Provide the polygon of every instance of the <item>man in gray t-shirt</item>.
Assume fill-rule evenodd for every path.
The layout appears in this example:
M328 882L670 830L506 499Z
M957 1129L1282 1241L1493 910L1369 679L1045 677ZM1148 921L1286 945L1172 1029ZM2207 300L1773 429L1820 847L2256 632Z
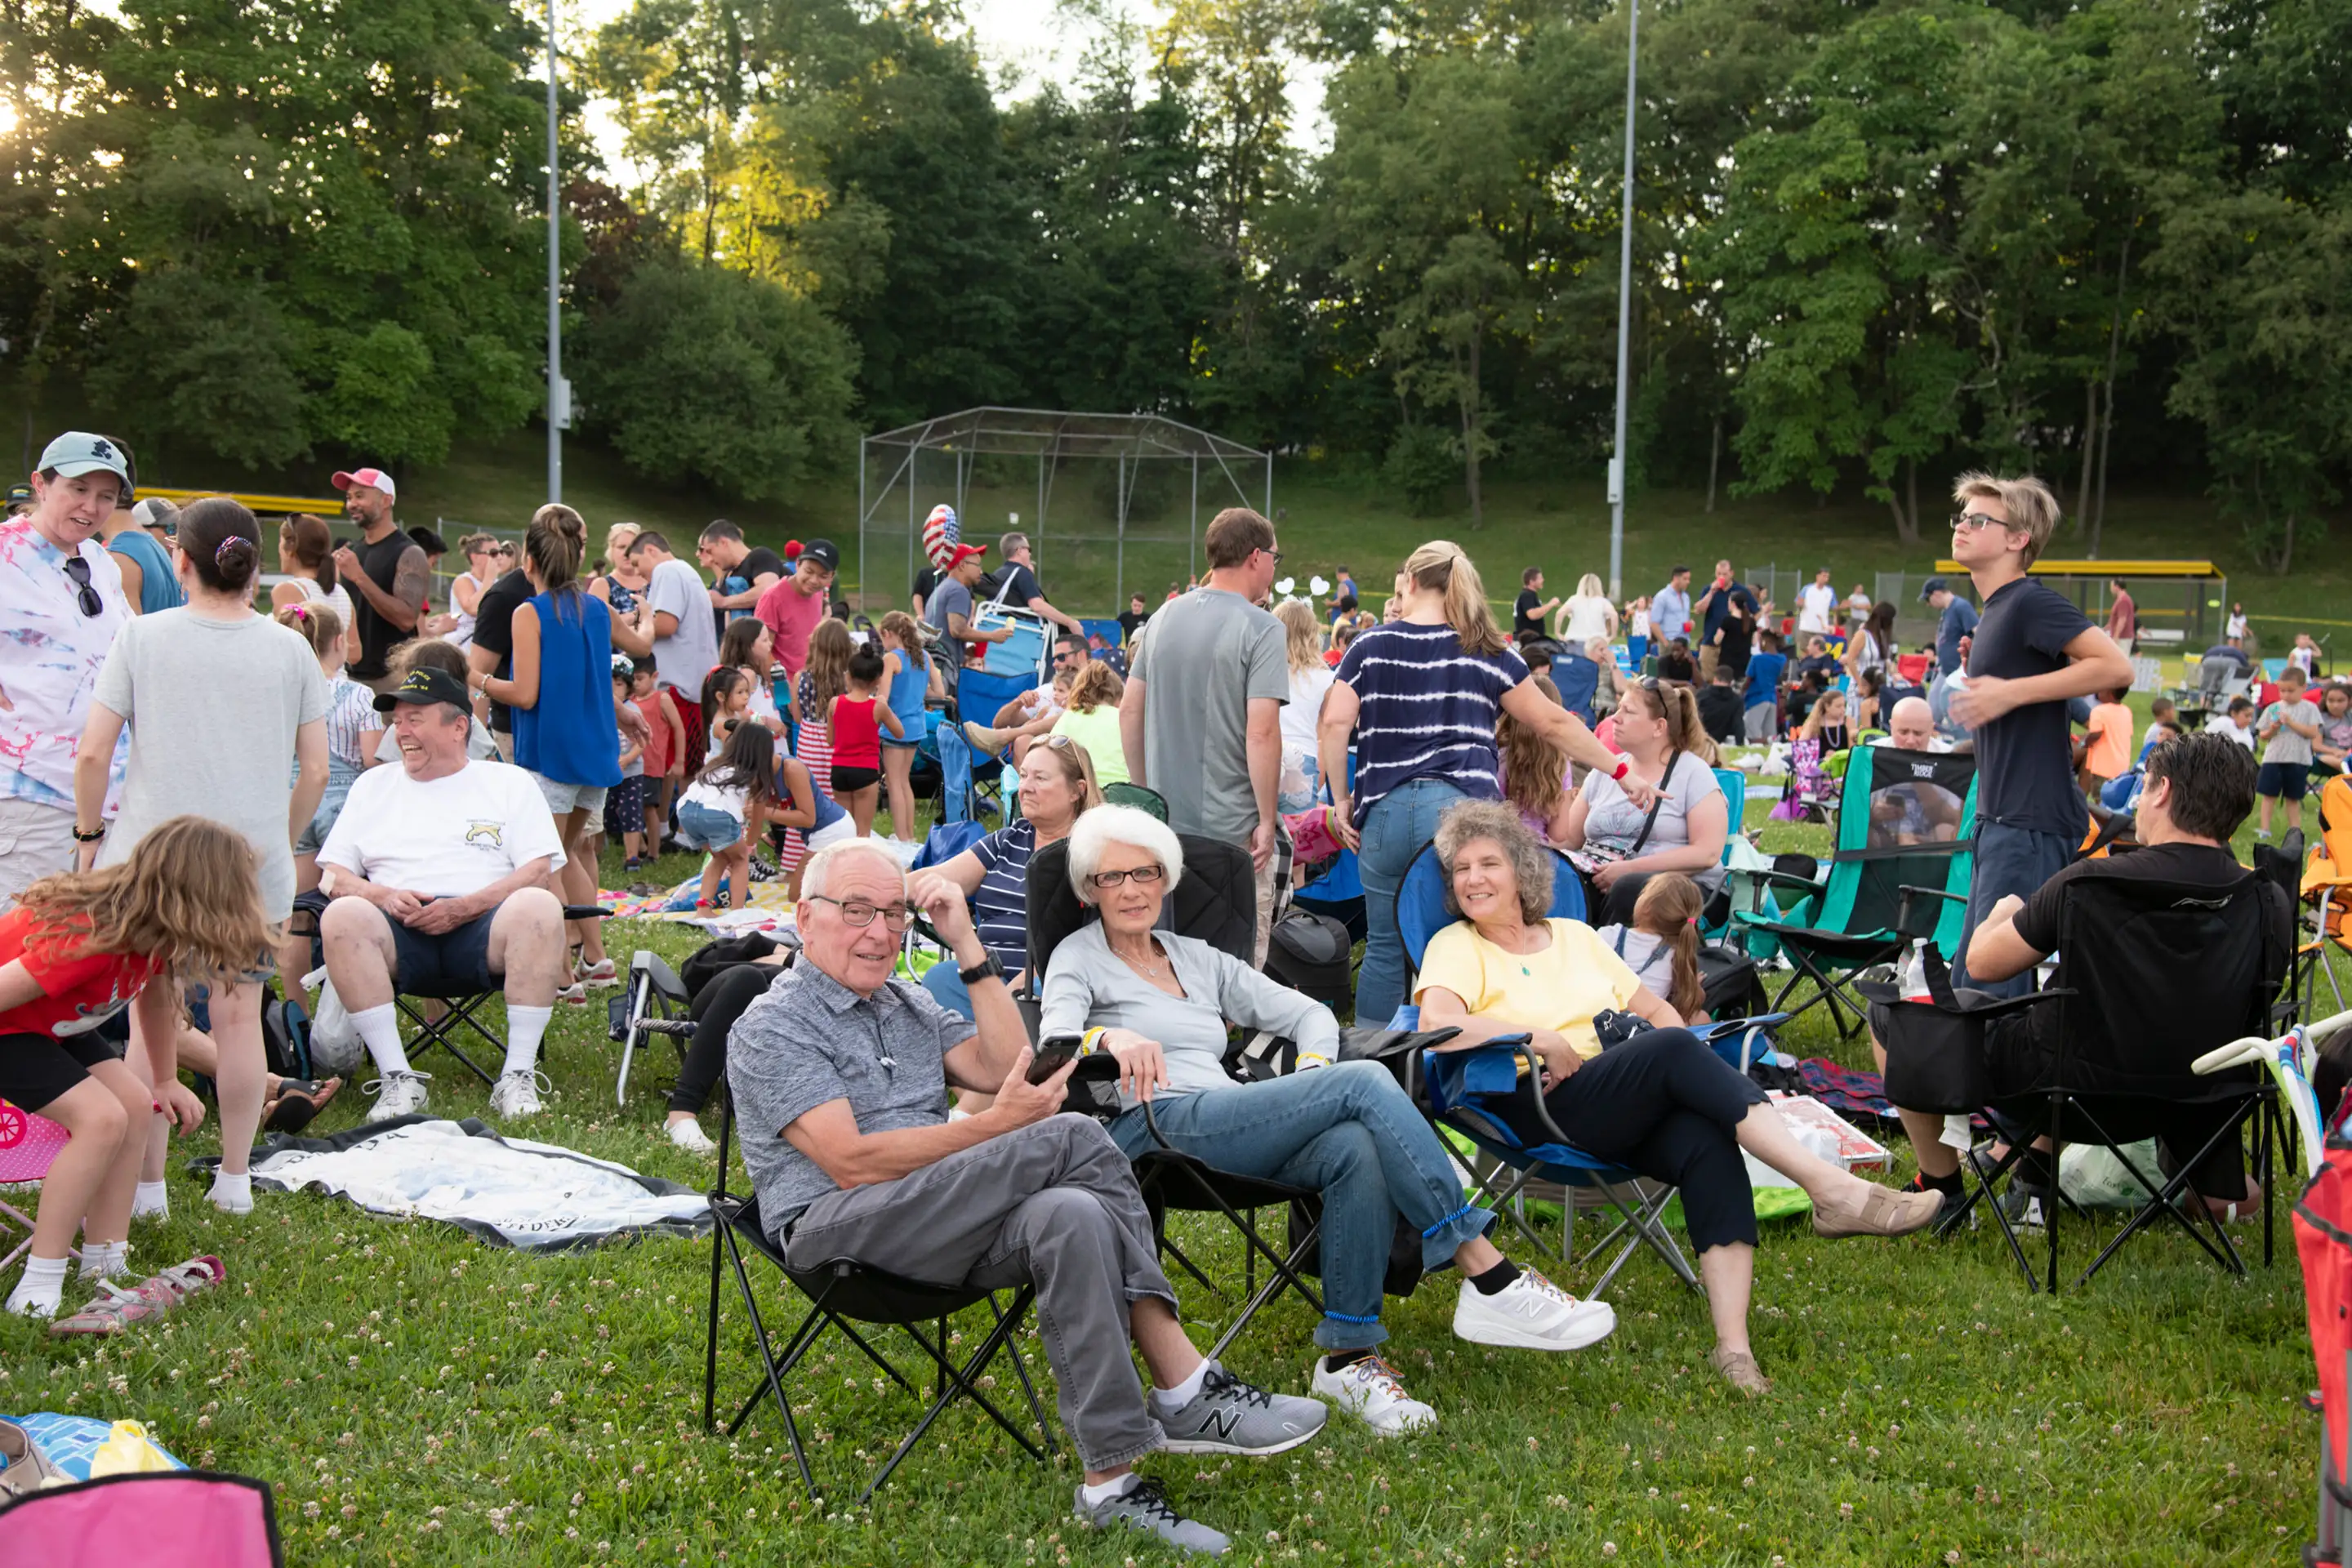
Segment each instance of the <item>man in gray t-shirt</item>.
M934 870L912 880L869 839L822 849L807 864L795 919L803 946L798 960L739 1018L730 1036L727 1071L761 1224L797 1270L845 1260L923 1284L990 1290L1033 1285L1063 1417L1086 1470L1077 1507L1090 1524L1141 1528L1171 1543L1222 1552L1225 1539L1158 1502L1158 1489L1132 1479L1133 1461L1171 1442L1188 1453L1272 1453L1307 1440L1327 1418L1319 1402L1255 1391L1202 1357L1183 1333L1132 1168L1097 1121L1058 1111L1075 1060L1032 1085L1026 1029L1002 976L975 933L961 889ZM893 979L902 934L915 908L931 919L971 992L974 1020L950 1015L919 985ZM949 1084L993 1096L987 1110L950 1121ZM1140 1349L1155 1386L1147 1405L1134 1372L1133 1350Z

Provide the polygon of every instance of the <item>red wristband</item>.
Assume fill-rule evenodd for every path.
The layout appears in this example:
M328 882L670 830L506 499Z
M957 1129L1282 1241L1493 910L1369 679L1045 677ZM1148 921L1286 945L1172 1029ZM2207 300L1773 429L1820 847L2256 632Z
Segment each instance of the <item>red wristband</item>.
M1622 782L1631 771L1630 757L1621 756L1611 776L1613 781Z

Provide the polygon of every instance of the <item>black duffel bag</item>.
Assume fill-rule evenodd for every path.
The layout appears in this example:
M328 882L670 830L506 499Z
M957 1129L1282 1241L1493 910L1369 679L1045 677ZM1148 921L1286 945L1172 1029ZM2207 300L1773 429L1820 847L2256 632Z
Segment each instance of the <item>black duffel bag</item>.
M1267 977L1337 1009L1350 1005L1353 995L1352 942L1346 924L1334 917L1293 907L1272 927L1264 971Z
M1854 989L1870 1002L1870 1025L1885 1052L1885 1090L1889 1100L1899 1108L1929 1113L1969 1114L1981 1110L1991 1098L1984 1033L1993 1019L2029 1008L2055 991L2005 998L1971 988L1955 988L1942 955L1931 945L1921 950L1930 1000L1907 999L1897 983L1856 981Z

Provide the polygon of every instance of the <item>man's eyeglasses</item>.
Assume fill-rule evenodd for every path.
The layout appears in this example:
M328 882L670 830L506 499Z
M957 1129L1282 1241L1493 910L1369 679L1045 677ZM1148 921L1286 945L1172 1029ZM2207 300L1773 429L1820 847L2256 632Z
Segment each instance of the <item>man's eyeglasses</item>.
M870 926L878 915L884 918L889 930L902 931L911 923L916 911L905 905L879 906L865 900L845 900L823 895L810 895L812 901L834 903L841 912L841 917L850 927L862 929Z
M76 555L64 562L64 571L77 587L79 608L85 618L95 618L102 614L105 606L101 597L92 585L90 568L87 560Z
M1159 883L1166 878L1165 868L1156 864L1124 870L1104 871L1092 874L1087 879L1097 890L1108 890L1131 879L1139 886L1149 887Z
M1280 550L1270 547L1265 547L1259 552L1268 556L1275 563L1279 564L1285 556Z
M1952 531L1957 531L1965 530L1974 531L1990 528L2005 528L2009 526L2005 521L1981 512L1971 511L1955 515L1950 519Z

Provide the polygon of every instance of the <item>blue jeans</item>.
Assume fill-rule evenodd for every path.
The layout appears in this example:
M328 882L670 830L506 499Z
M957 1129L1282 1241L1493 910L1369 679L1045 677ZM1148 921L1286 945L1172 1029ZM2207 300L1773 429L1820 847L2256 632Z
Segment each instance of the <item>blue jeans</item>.
M919 983L934 1000L959 1017L971 1018L975 1015L968 988L961 980L958 964L951 952L924 973Z
M1387 1258L1399 1215L1421 1233L1423 1268L1444 1267L1461 1243L1486 1234L1496 1216L1466 1203L1444 1146L1384 1066L1363 1060L1251 1084L1154 1099L1153 1115L1169 1143L1222 1171L1314 1189L1323 1196L1320 1250L1326 1311L1313 1336L1328 1351L1372 1346L1387 1338L1379 1320ZM1156 1147L1140 1107L1126 1111L1110 1125L1112 1138L1131 1159Z
M1366 947L1358 982L1355 1016L1360 1025L1383 1028L1405 1000L1409 965L1395 920L1395 899L1412 858L1433 838L1444 810L1465 797L1464 792L1442 779L1426 777L1411 780L1384 795L1374 806L1363 825L1358 859L1366 903Z
M1989 981L1972 977L1967 972L1967 949L1973 933L2002 898L2012 894L2026 900L2073 860L2077 847L2060 836L1994 823L1979 825L1973 856L1970 888L1960 954L1951 964L1953 984L1971 986L1999 996L2021 996L2033 989L2034 976L2032 969L2004 981Z
M687 849L716 852L730 847L743 838L744 824L728 812L696 802L683 802L677 808L677 842Z

